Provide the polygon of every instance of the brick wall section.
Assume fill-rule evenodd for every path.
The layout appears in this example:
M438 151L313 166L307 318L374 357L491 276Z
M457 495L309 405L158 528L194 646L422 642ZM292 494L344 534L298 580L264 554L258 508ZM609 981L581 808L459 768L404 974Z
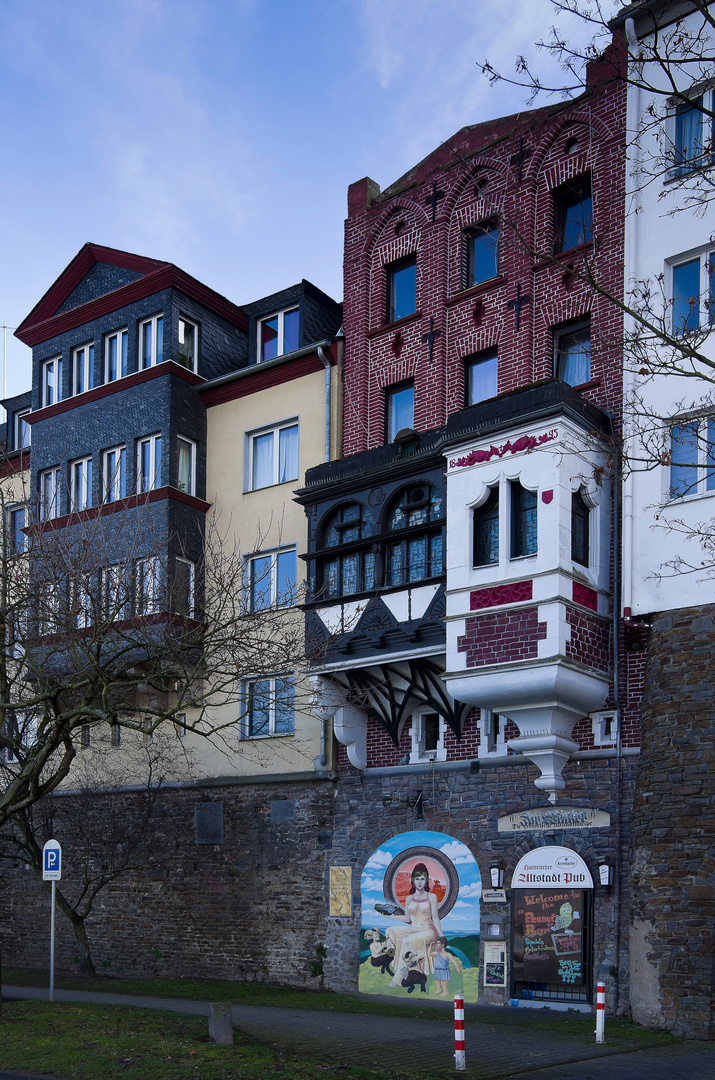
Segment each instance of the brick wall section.
M586 611L566 606L566 620L572 630L570 641L566 641L566 656L604 672L611 672L611 628L609 623L605 620L589 614Z
M154 869L128 873L101 892L86 927L96 963L111 973L146 977L179 976L317 985L310 973L316 945L324 939L327 907L326 876L331 838L334 782L320 781L310 783L250 784L165 792L155 812L157 843L166 845L167 821L172 822L179 840L176 857ZM0 892L0 945L4 964L46 969L49 955L48 896L35 875L22 869L3 870L4 887ZM194 838L194 806L206 801L223 801L224 841L221 845L196 845ZM57 912L57 965L60 972L76 971L74 937L68 920ZM295 822L271 821L271 801L285 798L295 801ZM78 854L63 835L64 878L70 889ZM102 802L98 797L91 812L101 828ZM127 795L123 812L133 813L132 795Z
M539 770L522 758L517 763L470 772L435 773L434 782L427 768L422 775L394 773L377 778L352 772L338 781L335 805L335 825L330 864L353 866L353 917L328 919L326 942L325 983L330 990L357 991L357 960L362 913L360 907L360 878L366 862L379 845L394 835L418 828L442 832L466 844L478 862L483 883L489 881L488 866L496 861L505 867L505 887L510 891L511 875L521 855L542 845L563 845L578 851L596 874L598 861L605 860L622 867L620 915L626 922L629 903L627 884L627 853L630 836L629 810L636 768L635 759L600 759L570 763L564 768L570 805L583 805L610 812L611 827L597 830L564 830L552 833L498 834L497 817L538 805L547 805L532 786ZM628 1011L628 967L627 938L622 934L619 958L616 954L617 889L603 889L597 884L594 890L594 940L593 991L598 977L619 967L619 1011ZM480 1002L506 1003L510 990L485 990L480 982ZM405 802L422 791L425 819L414 820ZM619 788L619 767L624 797L622 820L613 794ZM614 1008L613 979L608 980L608 1009ZM482 909L510 916L511 905Z
M659 615L653 621L644 688L642 753L633 811L633 839L630 853L633 896L631 948L636 979L633 998L634 1018L642 1023L662 1025L689 1038L715 1039L715 791L715 710L712 686L712 658L715 647L715 605Z
M491 613L466 619L466 634L458 639L458 651L466 653L467 667L473 667L536 658L538 654L538 641L546 638L546 624L538 622L537 607Z

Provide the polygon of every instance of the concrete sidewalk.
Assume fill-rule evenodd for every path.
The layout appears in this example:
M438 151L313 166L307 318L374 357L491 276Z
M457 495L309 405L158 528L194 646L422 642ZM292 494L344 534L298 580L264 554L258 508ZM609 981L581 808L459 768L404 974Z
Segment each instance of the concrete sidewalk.
M500 1009L474 1006L467 1009L466 1032L467 1071L462 1075L487 1080L512 1077L537 1080L609 1080L617 1073L620 1080L673 1080L673 1076L687 1076L688 1080L715 1080L715 1045L700 1043L647 1045L619 1036L617 1043L597 1045L592 1035L586 1036L583 1028L565 1032L549 1030L554 1014L550 1011ZM454 1073L452 1024L446 1019L398 1018L258 1006L233 1005L233 1027L287 1054L306 1057L329 1066L356 1065L414 1075L425 1072ZM55 1000L132 1006L208 1016L209 1002L91 992L56 990ZM4 986L4 999L48 1000L48 990ZM11 1080L11 1074L0 1073L0 1080Z

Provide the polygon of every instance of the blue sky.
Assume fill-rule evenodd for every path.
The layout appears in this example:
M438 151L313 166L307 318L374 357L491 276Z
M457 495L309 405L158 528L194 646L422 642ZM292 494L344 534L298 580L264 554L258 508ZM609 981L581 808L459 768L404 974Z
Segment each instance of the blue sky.
M529 53L554 20L549 0L116 0L4 0L0 10L0 118L3 196L0 223L0 322L16 327L86 240L174 262L237 303L250 302L306 277L337 299L342 299L341 256L347 185L367 174L385 187L461 126L525 108L525 92L488 86L476 63L486 58L510 71L518 53ZM29 351L8 332L8 394L18 393L30 385Z

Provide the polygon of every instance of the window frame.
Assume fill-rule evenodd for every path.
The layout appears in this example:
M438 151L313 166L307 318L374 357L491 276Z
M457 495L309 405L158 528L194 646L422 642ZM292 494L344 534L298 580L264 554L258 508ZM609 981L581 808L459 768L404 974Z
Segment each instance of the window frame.
M159 312L152 316L139 320L139 370L145 370L157 366L164 362L164 319L163 312ZM150 347L148 358L146 347L146 328L149 328Z
M480 715L477 722L480 735L480 740L477 750L477 758L502 757L507 756L509 752L506 736L507 723L509 718L486 708L480 708Z
M6 534L10 541L10 555L21 555L26 551L28 536L23 530L28 526L28 514L26 505L10 505L6 509ZM17 524L22 516L22 525Z
M672 163L666 175L666 182L711 167L714 160L712 147L715 134L715 119L712 115L715 104L715 94L713 86L701 86L692 88L687 102L679 99L670 101L666 122L667 151ZM679 118L690 114L699 114L699 136L696 141L696 146L691 148L694 152L683 155L683 149L688 150L680 145ZM709 122L710 128L710 137L705 133Z
M501 531L500 484L498 482L488 486L485 496L480 503L472 507L472 569L499 565L501 548ZM488 538L482 547L479 525L480 518L493 528L495 523L496 544L489 543ZM494 549L494 558L483 559L482 554L487 554L490 549Z
M399 431L414 428L415 392L415 384L414 379L409 379L384 387L385 440L387 444L393 443ZM398 428L395 417L395 401L398 396L407 392L411 390L411 423L407 425L401 424Z
M101 464L102 474L101 478L102 486L102 502L115 502L127 497L126 444L108 448L102 452ZM110 474L109 455L118 455L119 461L119 466L112 469Z
M413 711L410 730L411 746L409 764L427 763L437 761L446 761L447 751L445 744L445 736L447 729L447 724L444 717L434 709L427 707ZM427 720L431 717L436 717L438 724L436 745L432 748L426 748Z
M90 508L93 504L93 491L92 487L93 477L93 466L92 455L87 455L69 462L70 476L70 513L77 513Z
M155 434L139 437L136 442L136 490L138 494L146 494L161 487L161 478L162 460L161 445L162 437L160 432ZM146 445L150 446L150 473L153 477L153 481L148 486L144 486L144 473L142 467L142 447ZM157 444L159 449L159 459L157 465Z
M95 345L92 341L72 348L70 396L78 396L94 388L94 369ZM79 389L80 381L82 385Z
M386 296L386 322L390 324L417 313L417 253L412 253L385 266ZM411 310L397 310L395 286L398 275L409 268L414 268L414 284Z
M464 288L469 289L493 280L499 276L499 256L500 252L499 235L499 219L496 215L464 228L465 257L464 264ZM476 277L476 244L478 240L492 236L492 234L496 234L493 244L494 250L494 272L485 276Z
M557 327L553 331L554 365L554 377L570 386L577 387L587 385L593 378L591 343L591 334L592 328L590 315L576 322ZM568 355L563 343L570 338L576 338L587 333L588 337L588 378L578 382L568 382L564 377L565 371L568 361Z
M126 565L120 562L103 567L100 571L101 603L101 610L105 619L111 619L112 623L125 621L131 616L131 599L127 587Z
M715 323L715 249L711 245L667 260L669 283L669 302L671 306L669 322L670 329L674 337L682 337L689 333L707 333ZM697 307L688 301L688 313L679 325L676 316L676 308L679 297L676 293L676 275L678 270L696 262L699 264L698 269L699 290ZM697 319L692 321L692 315L697 312Z
M256 326L256 360L258 364L267 363L300 347L300 336L301 322L300 305L296 304L258 318ZM266 343L263 339L263 326L276 319L276 347L275 355L268 357L264 355ZM296 332L297 342L291 349L285 349L286 335L286 329L285 322L286 316L296 314L298 319Z
M31 445L31 426L24 418L28 416L31 412L31 407L25 409L17 410L13 415L13 428L14 450L30 449ZM23 440L23 433L26 433L27 441Z
M41 361L41 395L42 407L48 407L57 403L62 400L62 354ZM50 368L52 371L50 376Z
M104 379L105 385L128 376L128 328L124 327L107 333L104 337L103 362ZM116 351L116 370L114 375L111 374L110 363L111 344L114 340L117 344Z
M674 418L669 427L669 451L668 480L666 492L666 501L684 500L715 495L715 416L703 416ZM697 460L681 463L674 460L674 447L673 431L680 429L684 430L689 428L693 431L696 442L696 451L692 456ZM674 480L674 470L679 468L693 470L695 479L683 490L677 490Z
M39 471L38 476L38 516L40 521L48 521L61 516L59 504L60 500L60 466L56 465Z
M192 372L196 373L198 365L199 345L199 324L194 320L179 314L177 331L178 339L178 346L177 361L179 365ZM192 363L190 365L183 362L181 358L182 352L181 346L186 343L182 339L182 331L185 335L185 329L186 325L192 327L194 332L194 339Z
M465 407L479 404L498 395L499 368L498 349L492 349L484 353L476 354L466 357L464 361L465 387ZM488 364L494 364L494 379L495 385L493 394L472 399L471 389L472 385L471 373L480 367Z
M591 537L592 533L591 522L591 512L593 508L582 487L572 492L571 505L571 560L588 569L591 564ZM584 525L583 530L583 551L577 547L577 531L575 527L578 515L577 508L583 512Z
M194 619L196 612L196 563L182 556L177 556L175 560L175 568L172 606L175 614L188 619ZM187 578L188 586L187 604L185 610L181 610L178 606L178 577L177 570L180 565L188 568Z
M575 176L551 191L553 212L553 246L554 254L559 255L576 250L593 242L594 226L592 172L588 171ZM576 227L581 229L581 237L576 244L566 243L569 227L569 211L579 206L583 206L590 201L590 216L583 214L581 221L576 221ZM584 194L586 187L588 193Z
M134 567L133 600L134 614L138 617L150 616L157 613L160 609L159 603L160 597L160 564L157 556L146 556L135 560Z
M292 737L295 733L295 676L293 672L288 672L242 680L242 697L243 707L241 729L241 738L245 741L250 740L288 737ZM262 683L269 684L268 699L268 730L262 731L251 731L252 721L251 709L253 698L252 688ZM292 713L290 730L276 731L276 703L280 701L275 688L279 682L291 686L291 707Z
M538 554L538 491L533 491L522 484L520 479L511 479L509 483L509 557L510 561L534 557ZM530 520L524 527L520 522L533 514L533 546L529 548L528 537L532 530ZM533 500L533 505L522 505Z
M432 483L416 480L400 489L387 505L381 533L384 551L385 578L384 583L386 588L410 588L419 583L431 581L443 576L445 572L445 552L446 498ZM412 560L418 541L426 541L426 547L422 564L426 572L417 577L411 576L416 567ZM397 526L392 524L399 509L406 518L425 507L426 511L426 520ZM409 499L409 495L421 488L426 489L426 495L421 503ZM395 581L394 568L394 555L397 548L400 556L399 580ZM433 507L433 495L442 500L441 513L436 517ZM435 562L439 557L439 569L434 573ZM439 556L433 551L433 547L439 546Z
M300 424L298 418L292 418L273 425L250 431L245 434L247 452L245 456L246 463L245 492L260 490L297 480L299 476L300 446ZM256 440L271 434L272 444L271 479L269 483L261 484L255 483L256 461ZM284 479L280 479L280 437L282 432L295 428L296 434L296 458L294 467L295 475L288 476Z
M177 466L176 485L177 489L191 496L195 496L196 492L196 449L197 445L195 441L183 435L177 435ZM188 486L183 486L181 480L181 444L189 448L189 477Z
M295 598L297 586L297 545L288 545L284 547L257 552L245 560L246 569L247 611L252 614L273 609L287 608L295 606ZM286 602L286 592L280 593L280 559L288 555L293 555L293 567L292 582L289 587L289 596ZM267 589L263 590L263 599L267 597L267 602L256 603L255 585L267 581ZM268 568L260 570L260 576L256 580L255 569L258 562L269 562Z

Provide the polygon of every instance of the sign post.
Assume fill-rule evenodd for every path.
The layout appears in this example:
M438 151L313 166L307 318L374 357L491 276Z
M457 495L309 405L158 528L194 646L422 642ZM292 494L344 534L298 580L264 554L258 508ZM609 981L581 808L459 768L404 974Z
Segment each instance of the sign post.
M463 995L456 995L454 999L455 1046L455 1069L461 1071L466 1069L465 1052L464 1008Z
M61 868L62 854L60 844L52 838L44 844L42 857L43 881L51 881L51 917L50 940L50 977L49 1000L54 1002L54 967L55 943L56 882L61 879Z

